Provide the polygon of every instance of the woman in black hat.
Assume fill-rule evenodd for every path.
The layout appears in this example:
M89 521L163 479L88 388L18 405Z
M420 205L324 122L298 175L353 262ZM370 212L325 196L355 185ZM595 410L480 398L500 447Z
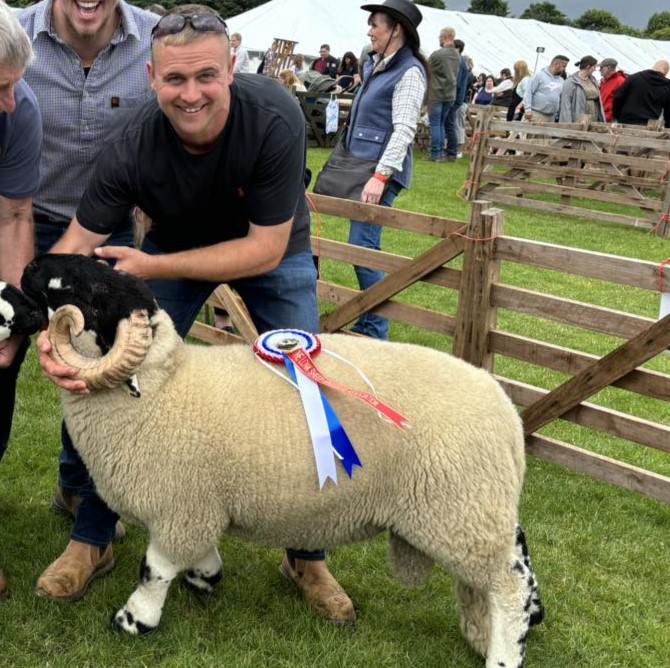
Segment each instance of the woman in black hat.
M417 28L423 18L417 6L407 0L387 0L382 4L366 4L361 9L371 12L368 22L371 49L363 69L363 84L353 103L346 143L348 150L357 157L377 161L377 171L364 187L361 197L362 202L391 206L402 189L409 187L412 175L412 148L417 127L428 89L428 66L420 50L420 41ZM382 226L351 220L349 244L380 250ZM354 324L353 331L376 338L388 339L389 321L377 315L364 315ZM355 269L360 289L365 290L383 278L383 272L356 266Z

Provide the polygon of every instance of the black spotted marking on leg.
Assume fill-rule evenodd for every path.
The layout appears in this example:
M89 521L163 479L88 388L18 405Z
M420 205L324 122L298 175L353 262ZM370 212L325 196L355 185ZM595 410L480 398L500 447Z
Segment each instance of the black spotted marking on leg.
M111 620L112 626L115 631L126 631L126 627L124 627L124 623L131 626L134 622L134 618L132 614L127 609L122 611L118 611L112 615Z
M515 571L520 574L525 574L526 568L522 562L518 560L516 560L513 566L513 571Z
M111 615L110 621L112 626L113 631L118 632L119 632L123 631L123 627L121 626L120 622L117 618L117 614L116 612Z
M154 631L156 627L147 625L139 621L135 624L139 635L144 636Z
M207 576L201 574L200 577L203 580L208 584L213 587L221 581L223 577L222 570L218 570L217 572L211 575Z
M183 581L183 585L189 589L201 593L209 590L204 587L200 587L194 582L198 581L208 585L209 589L211 589L222 580L223 576L221 569L211 575L206 575L200 571L191 569L186 572L186 577Z
M521 526L517 524L516 531L516 542L521 548L521 553L523 556L525 561L528 563L530 558L526 539L525 534Z
M531 627L539 625L544 619L545 615L544 607L539 600L535 604L538 609L532 613L531 612L529 623Z
M152 572L151 567L147 564L146 554L142 559L140 566L140 570L139 577L141 583L145 583L149 582L152 578Z

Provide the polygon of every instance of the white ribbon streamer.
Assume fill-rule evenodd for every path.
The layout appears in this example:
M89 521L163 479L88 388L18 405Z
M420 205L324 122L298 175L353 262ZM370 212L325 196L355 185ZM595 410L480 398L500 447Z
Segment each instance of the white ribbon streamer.
M307 377L302 373L298 371L295 375L311 438L316 463L320 490L324 487L329 477L337 485L337 477L336 464L331 437L320 391L318 384Z

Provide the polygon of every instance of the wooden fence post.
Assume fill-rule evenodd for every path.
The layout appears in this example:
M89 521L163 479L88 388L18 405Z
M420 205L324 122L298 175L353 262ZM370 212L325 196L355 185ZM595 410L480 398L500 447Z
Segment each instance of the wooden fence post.
M484 165L484 160L489 150L489 143L490 125L493 118L493 109L488 105L485 109L477 114L475 125L472 137L471 150L471 158L469 164L468 174L465 191L465 199L470 201L474 200L477 195L481 180L481 175Z
M660 220L654 229L657 237L666 238L670 237L670 161L668 162L669 167L665 174L665 190L662 210Z
M490 203L483 201L472 201L471 215L464 250L464 261L462 270L457 313L453 341L453 354L477 366L493 372L493 356L489 349L489 331L496 326L497 310L491 305L491 295L492 285L498 280L500 269L500 262L495 259L495 238L503 233L504 219L502 210L489 208Z

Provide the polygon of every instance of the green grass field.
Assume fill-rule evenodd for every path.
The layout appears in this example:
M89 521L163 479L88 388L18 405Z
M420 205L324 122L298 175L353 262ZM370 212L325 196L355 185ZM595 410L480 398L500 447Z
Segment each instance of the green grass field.
M221 542L225 579L210 597L199 597L173 584L159 631L140 640L113 634L108 619L133 590L147 539L144 529L130 525L128 540L114 548L118 567L107 577L94 583L82 601L61 604L35 597L32 589L41 571L63 550L69 535L68 521L50 511L50 499L57 480L60 416L57 389L42 377L32 350L21 375L13 441L0 467L0 563L11 583L12 597L0 605L0 668L198 668L202 667L353 668L477 668L485 665L460 636L450 576L437 569L427 585L408 591L393 580L387 567L385 537L332 551L330 567L355 601L359 618L354 628L334 628L315 617L278 573L281 551L259 548L227 537ZM668 668L670 664L669 550L670 507L567 471L530 457L521 511L547 612L546 622L530 633L527 668ZM658 262L670 256L670 244L641 230L599 222L543 216L511 209L506 212L506 234ZM518 268L504 271L504 282L570 297L648 316L658 315L658 296L592 282L562 279L560 274ZM418 156L413 188L398 199L398 208L466 220L469 206L456 196L466 177L466 163L434 164ZM668 456L640 451L595 434L572 433L570 426L558 425L559 436L636 461L669 475ZM578 332L569 333L549 326L538 335L581 349L603 353L613 342ZM386 230L384 249L413 256L425 241ZM394 323L392 337L448 348L444 338ZM534 384L550 387L561 379L505 361L500 374L526 376ZM320 232L328 238L346 238L346 222L323 217ZM333 265L324 266L324 275L353 285L353 271ZM410 299L441 306L437 292L418 286ZM666 407L649 407L649 419L670 423ZM530 325L509 313L504 328L522 331ZM329 151L310 150L310 166L316 171ZM626 402L614 390L600 400L607 405ZM654 361L665 372L668 361Z

